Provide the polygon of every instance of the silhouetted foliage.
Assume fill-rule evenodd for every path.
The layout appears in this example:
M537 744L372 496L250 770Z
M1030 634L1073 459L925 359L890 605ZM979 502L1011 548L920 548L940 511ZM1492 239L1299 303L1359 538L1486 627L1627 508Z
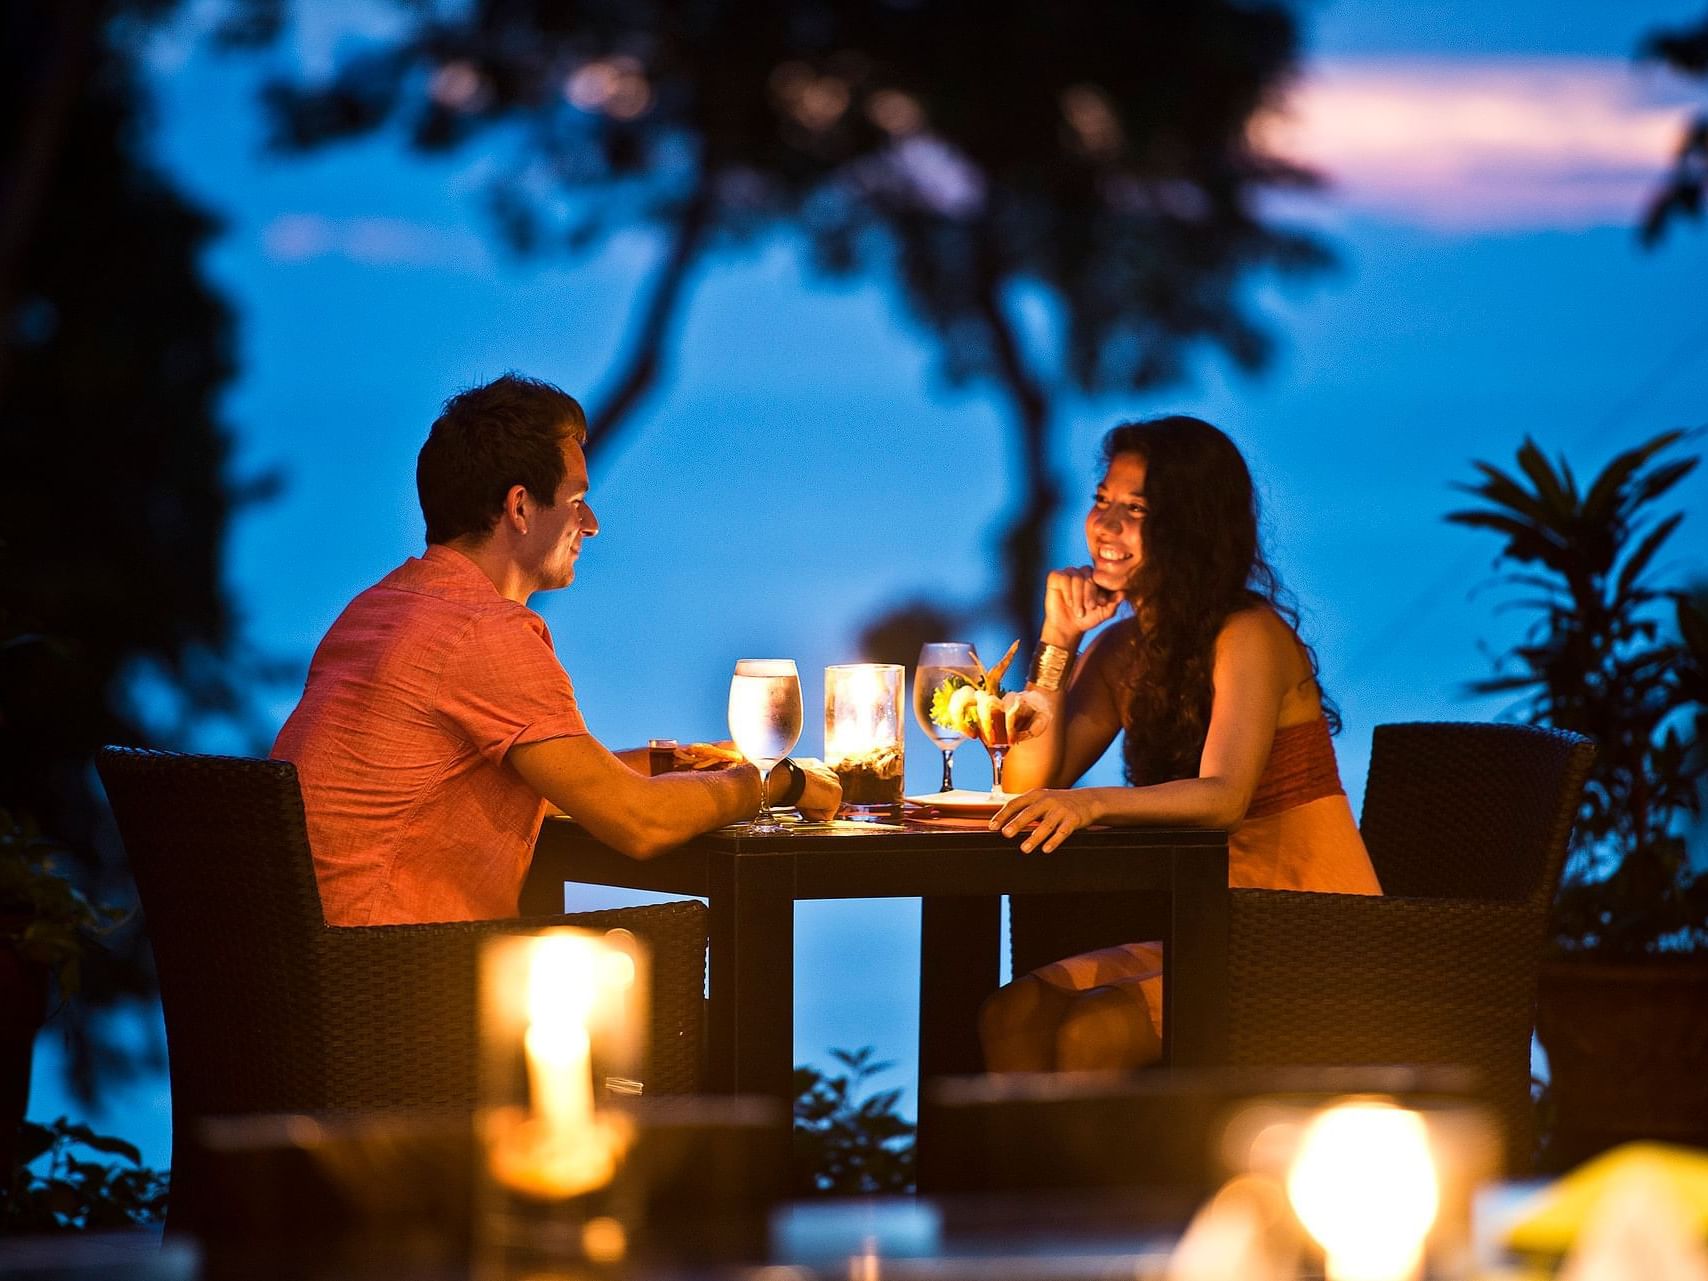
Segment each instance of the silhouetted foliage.
M146 157L147 101L138 83L139 44L149 22L173 7L165 0L99 5L83 0L33 0L0 9L0 119L7 131L0 178L4 212L0 259L0 806L27 812L78 858L84 890L100 902L135 900L88 764L91 749L105 741L139 741L136 684L144 676L181 715L240 714L251 674L238 655L237 628L224 583L224 540L233 512L249 496L229 481L229 441L216 402L234 372L231 313L200 273L199 260L217 224L175 189ZM153 977L134 929L88 963L84 999L97 1005L153 994ZM71 1009L74 1080L88 1095L98 1069L118 1072L131 1060L127 1046L80 1001Z
M58 999L67 1000L80 992L83 958L98 945L100 938L122 924L125 914L121 909L92 904L60 866L64 846L42 835L31 816L14 814L0 806L0 946L8 947L29 963L45 968L52 976Z
M893 664L911 667L916 663L922 646L926 643L965 638L960 636L966 621L956 612L930 601L910 601L894 607L862 630L858 643L858 651L862 661Z
M1648 204L1639 230L1644 244L1652 247L1662 239L1673 222L1682 217L1700 219L1704 197L1708 192L1708 109L1697 113L1682 133L1670 171ZM1708 12L1701 21L1693 26L1660 30L1649 35L1641 44L1639 57L1659 61L1678 73L1708 81Z
M127 1229L157 1223L165 1216L169 1175L142 1165L140 1152L127 1141L98 1134L63 1117L49 1124L24 1122L19 1137L21 1159L0 1202L0 1232L27 1233ZM111 1163L88 1158L90 1153L120 1158ZM32 1168L45 1161L46 1169Z
M514 154L494 166L486 197L501 237L519 254L588 248L616 228L651 224L667 242L623 365L594 415L594 450L609 448L627 417L660 376L697 263L780 224L804 233L824 271L890 273L915 320L933 336L951 380L989 379L1009 401L1017 429L1014 469L1024 489L1001 550L1006 613L1030 633L1041 598L1048 531L1060 497L1048 463L1053 398L1070 385L1094 391L1154 389L1182 376L1195 349L1218 348L1244 369L1259 368L1270 350L1244 287L1250 272L1319 269L1326 255L1312 239L1262 222L1254 203L1265 188L1306 184L1309 176L1253 144L1250 122L1287 87L1296 60L1296 25L1280 0L1076 0L1042 7L1017 0L748 0L534 0L481 0L449 10L399 2L400 36L364 42L321 84L273 83L267 91L278 146L300 151L391 127L420 152L440 152L482 138ZM231 38L259 42L279 33L282 0L238 0ZM1018 303L1027 290L1049 304L1045 324L1022 324Z
M1681 511L1657 519L1655 504L1699 464L1698 457L1662 457L1687 436L1672 430L1617 456L1582 490L1565 459L1553 466L1529 439L1518 452L1516 474L1478 461L1481 483L1457 486L1483 500L1481 506L1450 514L1448 521L1495 532L1507 540L1499 560L1510 565L1502 581L1530 593L1515 603L1535 616L1523 642L1499 663L1501 674L1471 686L1476 693L1521 692L1526 720L1583 733L1597 740L1597 756L1573 836L1572 854L1555 904L1553 930L1560 950L1626 958L1676 948L1708 945L1708 873L1691 873L1684 820L1701 814L1708 707L1708 615L1698 592L1653 585L1654 562L1683 519Z
M912 1191L915 1180L914 1126L896 1113L900 1090L864 1094L870 1079L894 1065L872 1061L874 1050L868 1046L857 1051L831 1050L831 1055L847 1070L845 1075L830 1076L810 1066L797 1066L794 1071L795 1193L802 1196L895 1194Z

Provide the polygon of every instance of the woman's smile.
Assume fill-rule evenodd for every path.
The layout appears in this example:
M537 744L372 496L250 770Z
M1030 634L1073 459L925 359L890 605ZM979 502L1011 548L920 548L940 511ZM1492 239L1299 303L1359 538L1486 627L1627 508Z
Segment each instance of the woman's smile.
M1114 457L1096 491L1086 519L1086 540L1092 559L1093 581L1105 591L1123 592L1142 561L1142 528L1147 507L1144 495L1146 468L1144 460L1132 453Z

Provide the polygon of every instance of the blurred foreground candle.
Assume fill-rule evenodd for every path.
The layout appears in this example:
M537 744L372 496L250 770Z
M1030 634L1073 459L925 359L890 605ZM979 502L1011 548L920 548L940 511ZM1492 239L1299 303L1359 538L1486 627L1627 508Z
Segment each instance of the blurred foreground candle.
M1328 1281L1409 1281L1420 1274L1424 1245L1440 1204L1436 1167L1422 1116L1379 1099L1337 1104L1318 1115L1307 1127L1287 1179L1287 1193L1302 1225L1325 1250Z
M1252 1098L1231 1113L1222 1136L1222 1162L1231 1173L1256 1175L1281 1187L1298 1228L1324 1249L1328 1277L1348 1281L1382 1278L1403 1281L1422 1275L1443 1279L1466 1276L1476 1264L1471 1223L1473 1195L1499 1173L1503 1140L1497 1120L1477 1098L1475 1079L1460 1070L1391 1067L1338 1070L1341 1077L1385 1082L1370 1093L1324 1092L1322 1076L1336 1073L1326 1068L1295 1077L1296 1087Z
M825 669L825 759L841 781L844 807L856 815L899 814L904 787L904 742L901 709L904 704L904 670L900 665L878 664L831 665Z
M634 1079L645 1021L645 964L638 941L625 930L606 934L565 928L489 938L482 953L481 1149L484 1154L481 1223L488 1246L579 1258L590 1253L589 1227L601 1235L599 1251L608 1253L612 1212L608 1196L634 1131L629 1117L615 1104L641 1088Z

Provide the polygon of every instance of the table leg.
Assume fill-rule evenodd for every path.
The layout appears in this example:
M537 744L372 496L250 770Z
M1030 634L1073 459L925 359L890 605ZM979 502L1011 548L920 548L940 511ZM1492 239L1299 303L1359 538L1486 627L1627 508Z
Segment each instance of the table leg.
M521 917L538 917L558 915L564 912L566 871L555 844L548 848L544 841L536 843L529 870L520 893L518 911Z
M1225 1065L1227 1050L1228 908L1226 858L1207 858L1200 849L1172 856L1171 928L1164 955L1164 1032L1166 1061L1175 1068Z
M982 1072L982 1058L976 1032L979 1005L998 985L1001 940L999 895L926 897L922 901L919 1061L920 1125L917 1136L918 1186L923 1193L940 1184L935 1166L924 1097L932 1078Z
M793 865L790 859L749 855L712 857L709 872L709 1086L713 1092L762 1094L793 1106Z

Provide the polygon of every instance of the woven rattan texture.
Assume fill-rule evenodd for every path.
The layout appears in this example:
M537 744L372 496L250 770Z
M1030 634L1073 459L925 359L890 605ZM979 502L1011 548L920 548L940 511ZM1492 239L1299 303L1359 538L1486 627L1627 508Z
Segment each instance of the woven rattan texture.
M1586 738L1556 731L1509 724L1409 724L1376 728L1362 830L1386 895L1377 897L1256 890L1230 892L1230 1060L1243 1065L1450 1063L1477 1069L1506 1130L1508 1167L1515 1173L1529 1169L1532 1128L1529 1061L1537 972L1544 946L1547 914L1594 749ZM1076 938L1048 940L1017 912L1013 940L1016 973L1085 946Z
M1507 1167L1514 1174L1529 1170L1533 1136L1529 1059L1537 974L1545 943L1546 920L1594 748L1580 736L1540 728L1487 724L1382 725L1375 730L1362 830L1385 893L1382 898L1237 890L1230 897L1230 1055L1240 1064L1451 1063L1476 1069L1505 1132Z
M1507 724L1414 723L1379 726L1374 731L1370 769L1360 827L1385 893L1389 895L1551 901L1593 750L1587 739L1560 731Z
M173 1093L175 1167L201 1116L269 1111L410 1108L466 1112L474 1103L476 1084L476 968L480 939L489 934L559 924L630 929L651 952L653 1016L646 1084L649 1094L692 1091L700 1087L707 914L697 901L526 920L348 928L327 926L322 917L295 770L289 763L106 748L97 760L139 890L160 979Z

